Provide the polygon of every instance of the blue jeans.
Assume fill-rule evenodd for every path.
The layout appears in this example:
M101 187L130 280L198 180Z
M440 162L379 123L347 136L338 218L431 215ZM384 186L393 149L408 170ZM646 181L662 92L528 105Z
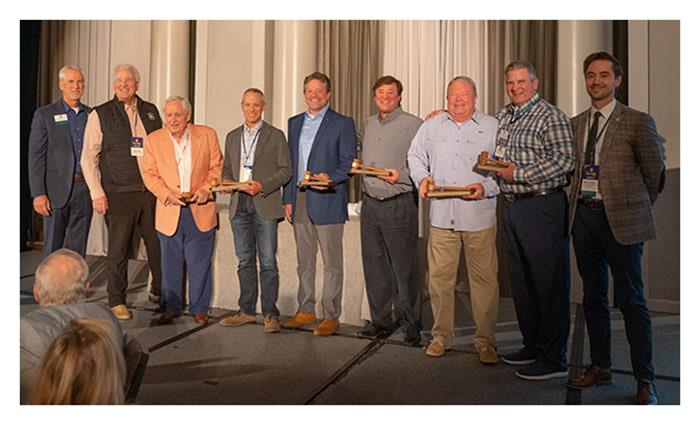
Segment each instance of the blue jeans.
M262 218L255 210L252 198L246 194L240 193L238 206L234 217L230 220L234 239L235 251L239 262L238 269L238 275L240 286L239 308L242 312L254 316L258 294L258 278L256 252L260 265L260 285L262 312L264 316L273 315L280 315L276 303L278 295L279 279L276 257L277 247L277 234L278 220Z
M651 320L644 296L641 263L643 244L621 245L615 240L606 217L604 209L592 209L579 203L576 210L573 228L573 242L578 268L583 281L584 297L583 304L590 342L591 362L598 367L611 368L611 321L608 296L608 268L610 268L613 276L615 300L623 315L634 375L637 379L650 381L654 379L654 366L652 360L652 333Z

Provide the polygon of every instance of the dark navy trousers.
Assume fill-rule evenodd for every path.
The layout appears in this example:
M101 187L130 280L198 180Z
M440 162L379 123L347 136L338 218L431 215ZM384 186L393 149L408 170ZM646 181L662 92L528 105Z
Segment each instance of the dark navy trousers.
M158 231L158 236L160 240L163 279L161 291L161 304L164 311L178 315L182 314L182 292L183 272L186 267L189 286L189 311L193 314L208 311L212 293L211 274L211 261L214 245L215 229L202 233L196 226L190 208L182 207L177 230L173 236L166 236Z
M76 252L81 256L85 257L88 236L93 210L88 188L84 180L75 181L67 204L61 208L53 208L50 215L42 218L44 235L44 257L61 248L65 247Z
M567 234L568 203L564 191L560 191L544 196L533 197L512 201L505 201L503 212L503 231L508 257L510 280L519 325L523 338L524 346L538 353L538 359L563 368L567 368L566 355L570 323L570 298L569 241Z
M603 208L595 209L579 204L576 211L573 228L573 241L578 269L583 280L584 298L584 310L589 337L591 362L598 367L611 368L611 322L608 295L608 268L613 274L615 300L623 315L627 340L630 346L631 361L635 377L640 380L650 381L654 379L654 366L652 360L652 334L651 321L644 294L641 267L641 259L643 251L643 243L621 245L614 238Z

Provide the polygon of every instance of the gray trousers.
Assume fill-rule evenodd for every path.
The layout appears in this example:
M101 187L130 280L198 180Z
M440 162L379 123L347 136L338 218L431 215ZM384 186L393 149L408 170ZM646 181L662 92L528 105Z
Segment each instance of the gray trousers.
M315 225L310 220L306 209L305 193L301 191L297 193L294 220L294 232L297 249L297 257L298 265L297 270L299 282L298 296L299 312L315 312L316 293L315 288L316 266L316 258L318 249L320 245L324 266L324 275L322 297L322 319L338 319L341 314L343 275L343 248L342 243L344 224Z

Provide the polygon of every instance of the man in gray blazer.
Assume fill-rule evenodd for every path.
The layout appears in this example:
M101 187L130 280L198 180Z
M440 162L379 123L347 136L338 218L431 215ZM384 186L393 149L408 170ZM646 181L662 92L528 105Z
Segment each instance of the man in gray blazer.
M30 394L36 369L43 354L58 334L75 319L99 319L108 323L119 348L124 349L125 339L119 323L108 307L102 304L92 303L85 303L85 293L89 285L88 278L89 272L87 263L79 254L67 249L59 249L45 258L37 268L35 275L36 280L33 289L34 297L41 307L22 318L20 324L20 395L22 403L26 402Z
M291 166L289 149L283 132L261 120L266 101L263 92L255 88L249 88L243 94L241 105L246 123L232 131L226 137L224 166L222 174L223 180L248 182L248 186L233 193L231 198L229 215L234 238L235 251L239 261L238 276L240 285L239 312L220 321L221 325L234 327L254 322L258 291L258 278L256 252L260 263L260 294L265 332L278 332L280 328L276 303L278 294L279 278L276 258L277 246L277 227L284 214L280 189L291 177Z
M590 340L591 364L582 374L571 379L567 386L580 389L611 382L611 330L608 291L608 267L613 274L616 303L623 314L634 374L637 380L637 402L641 404L654 404L658 402L653 383L654 367L652 360L652 334L651 321L644 297L641 264L644 241L656 238L653 204L662 190L664 183L664 157L663 138L657 133L654 119L645 113L631 109L615 100L615 92L623 77L622 67L616 58L605 52L595 52L586 57L583 66L587 91L591 99L591 108L573 118L572 125L576 145L577 163L570 193L572 235L578 269L583 280L585 316Z
M92 108L79 102L86 86L80 67L68 65L59 70L59 87L63 96L58 102L38 108L34 115L30 131L28 160L29 181L34 210L43 217L44 244L44 257L64 246L64 239L67 247L85 257L88 233L92 215L92 203L79 161L83 147L83 138L87 117Z

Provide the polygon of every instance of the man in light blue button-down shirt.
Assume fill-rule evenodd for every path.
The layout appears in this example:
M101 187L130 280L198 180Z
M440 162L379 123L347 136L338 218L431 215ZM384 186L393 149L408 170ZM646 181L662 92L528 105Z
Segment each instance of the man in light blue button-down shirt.
M476 329L474 343L483 364L494 364L498 362L495 346L495 325L497 317L499 292L497 276L496 232L496 197L499 188L492 177L473 171L480 152L485 151L491 155L495 150L498 121L476 109L477 90L474 81L468 77L459 76L451 80L447 89L448 114L442 114L424 123L413 140L408 153L408 162L412 179L418 187L421 198L425 198L428 184L439 186L461 186L475 191L471 196L433 199L430 210L430 232L428 244L428 284L434 319L431 343L425 353L430 356L439 358L454 342L454 291L461 247L464 246L468 270L472 307Z

